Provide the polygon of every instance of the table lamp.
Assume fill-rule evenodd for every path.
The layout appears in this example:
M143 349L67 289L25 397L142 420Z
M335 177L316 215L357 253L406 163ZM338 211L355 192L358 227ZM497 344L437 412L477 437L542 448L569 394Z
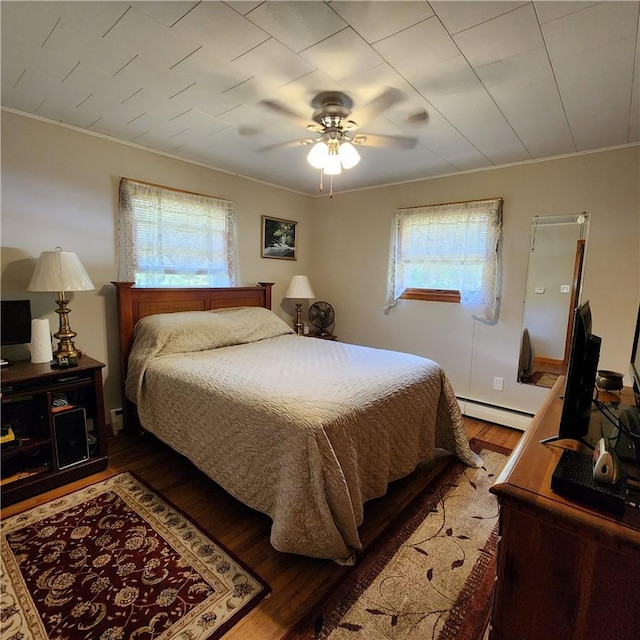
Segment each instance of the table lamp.
M95 290L94 286L83 266L75 253L62 251L58 246L55 251L46 251L42 252L37 262L27 290L37 292L57 292L58 296L57 301L58 307L55 312L59 314L59 329L53 336L59 340L58 346L53 355L52 366L63 367L76 365L80 353L76 348L72 340L78 334L71 330L68 317L70 310L67 306L68 301L65 296L65 292L76 291Z
M303 275L295 275L292 278L286 293L284 297L290 299L296 299L296 319L293 325L297 335L304 335L304 324L301 318L303 300L316 298L311 286L308 277Z

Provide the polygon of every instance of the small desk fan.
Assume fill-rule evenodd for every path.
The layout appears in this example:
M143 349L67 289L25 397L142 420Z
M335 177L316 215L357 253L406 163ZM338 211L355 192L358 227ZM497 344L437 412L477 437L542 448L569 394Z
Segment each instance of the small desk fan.
M323 336L331 335L330 331L327 329L334 323L335 315L333 307L329 303L322 301L317 301L309 309L309 321L317 330L316 335Z

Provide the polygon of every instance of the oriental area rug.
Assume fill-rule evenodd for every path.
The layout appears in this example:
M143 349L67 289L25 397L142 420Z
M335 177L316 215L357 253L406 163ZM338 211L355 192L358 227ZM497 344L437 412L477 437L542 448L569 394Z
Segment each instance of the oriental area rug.
M123 473L4 520L0 523L2 568L0 583L0 636L5 640L33 639L38 640L200 640L218 638L250 610L270 590L262 581L210 537L206 535L176 509L130 473Z
M410 504L398 523L382 535L360 559L338 588L308 614L285 640L293 640L481 640L489 622L494 584L496 543L498 535L498 505L495 496L488 491L511 452L477 440L472 440L472 448L481 455L484 464L478 469L472 469L455 460Z

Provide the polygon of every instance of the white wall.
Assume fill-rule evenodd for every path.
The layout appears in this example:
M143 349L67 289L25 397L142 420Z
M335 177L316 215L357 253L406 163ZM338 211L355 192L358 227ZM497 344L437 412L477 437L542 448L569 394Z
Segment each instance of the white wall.
M640 199L639 194L640 146L342 194L315 202L314 237L322 250L314 276L314 285L336 309L336 332L342 340L403 351L409 351L433 358L444 366L459 396L524 412L535 412L547 390L516 383L531 222L533 216L549 216L590 212L591 220L583 289L584 299L591 299L595 330L603 339L600 367L628 373L633 328L640 298ZM503 275L502 302L498 324L489 325L474 321L465 309L456 304L403 300L385 316L383 312L390 224L396 208L501 196L504 200ZM493 376L504 377L504 391L492 390Z
M39 253L59 246L77 254L94 283L96 291L70 293L70 325L78 334L75 343L80 350L107 364L103 374L105 381L105 403L108 408L120 406L115 289L110 283L117 278L116 245L118 189L121 177L133 178L231 200L236 202L241 285L253 285L260 281L275 281L273 309L286 318L293 315L291 301L280 302L292 275L309 272L311 265L310 197L304 196L117 143L62 127L2 111L2 257L1 294L3 298L31 298L33 317L49 317L52 331L58 330L55 294L25 292ZM261 216L266 215L298 221L299 261L261 258Z
M120 405L115 297L111 281L116 278L116 232L118 181L123 176L234 200L237 208L242 285L274 280L274 309L284 317L293 317L292 304L280 301L292 274L308 274L318 298L332 303L336 311L336 332L341 340L420 354L436 359L445 367L458 395L526 412L534 412L547 391L516 382L531 217L586 212L592 214L584 286L585 296L591 299L595 326L603 341L600 367L627 372L633 327L640 297L640 207L639 203L640 147L636 147L336 195L331 199L304 196L4 111L2 115L2 298L31 297L34 317L46 315L56 328L55 295L25 292L38 254L59 245L78 254L96 286L96 291L71 294L71 327L78 332L77 347L105 363L105 401L108 408ZM395 208L499 196L504 197L503 296L499 322L493 326L474 321L458 304L403 301L385 317L383 307L390 225ZM262 214L299 221L299 258L297 262L260 258L260 223ZM492 391L493 376L505 377L504 392Z

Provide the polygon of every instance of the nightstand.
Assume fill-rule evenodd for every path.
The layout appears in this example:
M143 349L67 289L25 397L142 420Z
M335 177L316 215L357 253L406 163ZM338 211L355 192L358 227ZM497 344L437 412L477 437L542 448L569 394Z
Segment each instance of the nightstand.
M107 437L105 421L102 380L102 363L82 354L77 366L61 369L51 367L49 363L35 364L28 360L17 361L2 369L1 388L1 403L2 425L11 429L14 439L3 442L0 448L2 464L1 492L3 505L8 505L105 469L107 465Z

